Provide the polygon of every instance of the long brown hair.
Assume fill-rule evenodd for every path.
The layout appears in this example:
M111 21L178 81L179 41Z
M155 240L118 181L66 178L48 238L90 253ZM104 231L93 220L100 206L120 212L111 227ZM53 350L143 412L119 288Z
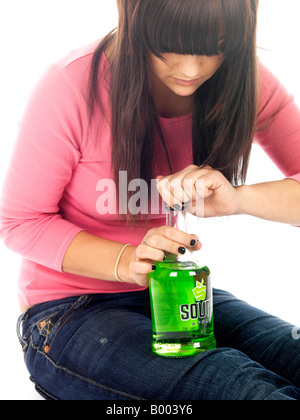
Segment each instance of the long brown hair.
M258 0L117 0L119 15L118 27L104 38L95 52L91 70L89 105L92 114L95 106L101 106L101 99L98 95L99 63L102 54L110 43L115 42L111 61L110 95L112 115L111 127L112 143L112 164L117 184L120 171L127 171L128 180L140 178L150 183L153 167L153 140L154 128L159 126L156 108L150 93L148 63L149 52L159 57L166 52L181 54L213 56L219 54L219 35L221 24L225 27L225 38L221 48L225 56L225 61L213 77L198 89L195 96L193 123L193 149L194 165L208 165L222 172L234 186L245 181L253 139L256 128L258 105L258 82L256 36ZM161 139L167 153L162 134Z

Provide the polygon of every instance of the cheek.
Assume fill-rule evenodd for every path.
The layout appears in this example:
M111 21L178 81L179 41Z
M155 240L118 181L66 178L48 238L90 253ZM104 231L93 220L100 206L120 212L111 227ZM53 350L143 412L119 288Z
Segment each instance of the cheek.
M210 73L212 75L221 67L225 59L224 55L222 54L216 57L210 58L208 64L207 62L207 67L208 73Z
M164 61L157 59L155 59L152 64L152 68L156 76L160 79L162 79L167 76L171 72L172 68L169 63L167 65Z

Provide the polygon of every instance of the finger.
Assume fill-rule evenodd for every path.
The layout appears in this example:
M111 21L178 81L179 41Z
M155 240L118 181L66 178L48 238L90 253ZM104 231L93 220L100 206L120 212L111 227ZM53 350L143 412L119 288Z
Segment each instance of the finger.
M169 177L166 177L157 182L157 188L164 202L174 209L178 210L182 208L182 203L189 201L189 195L185 194L184 190L181 185L181 180L177 178L171 181Z
M132 262L130 264L130 271L136 275L143 275L148 274L154 271L155 270L154 268L155 264L150 260L142 260L138 261Z
M176 228L168 226L165 226L160 228L159 233L160 234L164 237L184 246L190 246L191 240L195 239L195 235L190 234ZM198 239L197 235L196 238Z
M206 178L201 178L197 180L195 186L197 197L199 199L205 199L211 196L213 193L214 192L210 185L212 185L211 180L210 180Z
M192 199L192 195L188 193L192 190L191 186L192 188L193 181L189 179L181 178L175 178L168 183L167 186L171 194L171 198L173 195L174 204L180 203L179 204L188 202Z
M188 171L186 171L181 181L181 185L184 191L186 198L189 198L184 202L186 203L194 200L198 197L197 196L196 184L199 178L200 177L207 173L208 171L204 169L199 169L199 167L194 166L190 166Z
M195 184L196 180L193 178L185 177L182 181L182 187L184 191L186 198L187 199L183 202L185 203L188 203L194 200L197 195Z
M151 246L147 243L148 239L148 236L146 239L146 243L144 243L138 246L136 250L136 255L138 259L144 260L146 259L154 261L163 261L165 253L161 249L157 249Z
M131 272L133 273L133 278L135 282L139 285L143 287L148 287L149 283L148 274L152 272L157 268L154 266L152 261L135 261L137 262L132 262L129 267Z
M157 178L157 189L163 200L166 203L170 206L173 207L174 204L168 186L169 181L168 177L165 177L159 180Z
M205 198L211 195L210 186L215 182L213 178L214 171L206 167L202 169L192 166L187 170L180 172L174 177L168 177L169 182L162 184L162 188L169 189L170 205L174 204L187 203L194 200L198 197Z
M192 234L191 236L193 239L191 241L189 249L192 251L199 251L202 247L202 245L197 235Z
M147 236L147 245L153 248L163 250L170 253L179 255L185 253L186 248L191 246L191 241L195 238L189 234L174 228L170 227L164 227L159 231Z

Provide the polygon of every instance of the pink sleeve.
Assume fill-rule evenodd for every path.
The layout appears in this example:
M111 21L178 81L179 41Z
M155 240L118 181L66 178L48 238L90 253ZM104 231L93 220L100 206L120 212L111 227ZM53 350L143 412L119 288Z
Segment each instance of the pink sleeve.
M4 185L0 209L0 236L9 248L27 259L58 271L62 271L62 261L66 251L72 240L82 229L63 219L59 212L59 203L65 188L71 178L73 169L79 161L81 140L83 135L82 112L77 94L68 83L59 69L51 67L43 77L34 92L28 104L20 127L20 131Z
M295 102L294 98L284 87L280 82L264 65L260 64L260 106L258 123L260 128L267 126L267 128L261 129L256 136L256 141L264 150L267 154L282 172L286 178L290 178L300 182L300 110ZM273 114L277 114L270 125L268 123Z

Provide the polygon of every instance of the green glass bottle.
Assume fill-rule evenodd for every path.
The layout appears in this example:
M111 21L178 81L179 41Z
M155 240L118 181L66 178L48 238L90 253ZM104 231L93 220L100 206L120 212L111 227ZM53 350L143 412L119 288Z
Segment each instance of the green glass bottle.
M212 286L208 267L200 267L193 254L198 254L187 251L184 256L180 256L168 254L164 262L158 262L156 270L149 275L150 294L153 332L152 348L153 352L161 356L170 357L189 357L194 356L204 351L215 349L216 343L214 332ZM189 216L186 212L175 212L171 210L167 215L167 224L187 231L187 220ZM179 225L179 219L183 220L183 227Z

